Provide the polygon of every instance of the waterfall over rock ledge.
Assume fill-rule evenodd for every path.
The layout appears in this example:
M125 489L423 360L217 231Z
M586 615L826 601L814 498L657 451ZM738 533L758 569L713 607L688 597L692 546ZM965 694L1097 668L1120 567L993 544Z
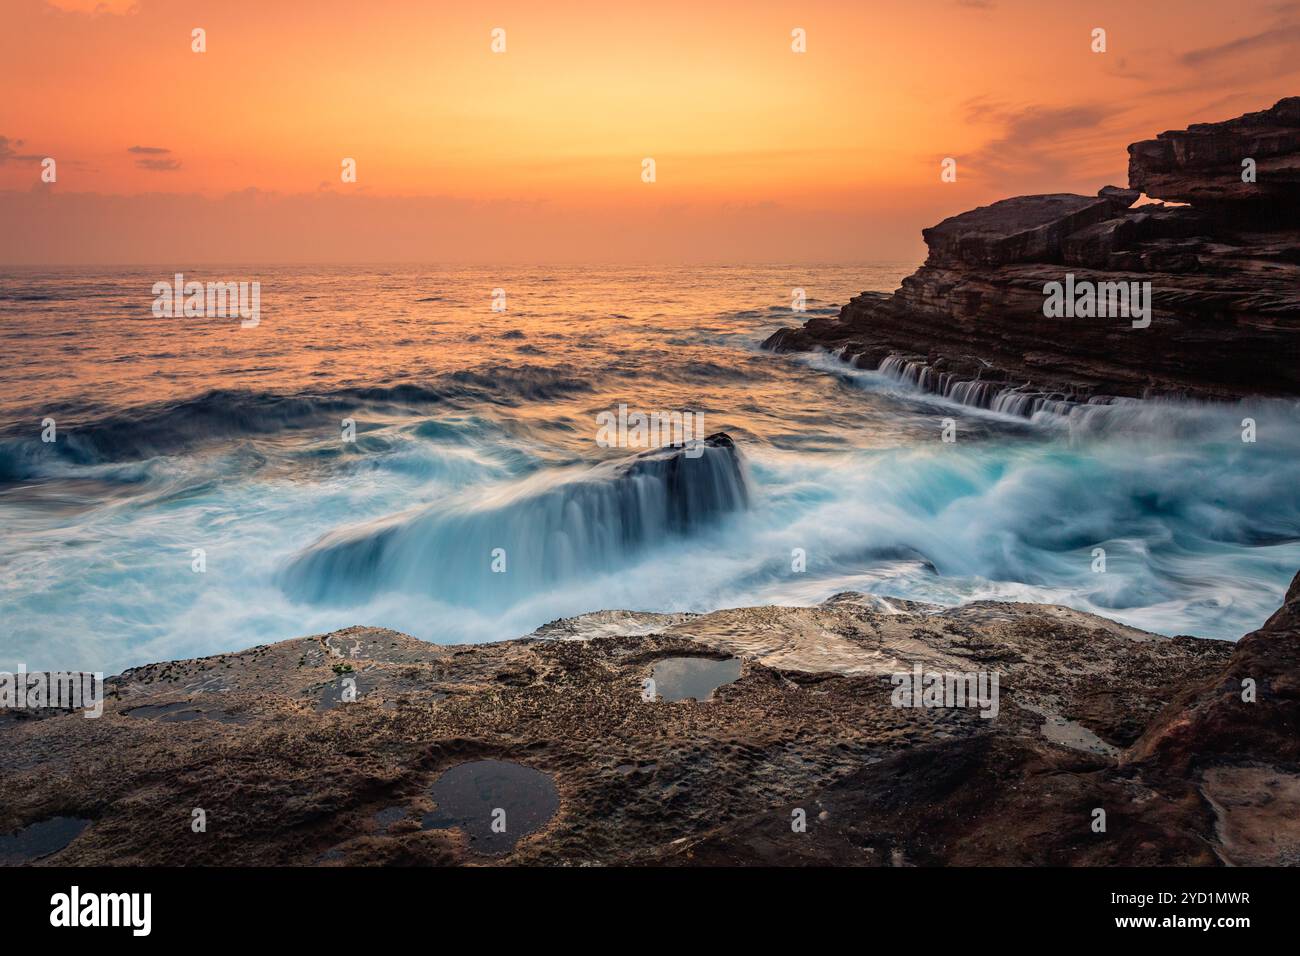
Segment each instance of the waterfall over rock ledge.
M749 506L749 493L739 452L729 435L719 432L704 439L698 449L674 446L650 450L619 461L603 463L559 479L542 476L496 492L477 492L470 500L390 517L328 534L292 559L278 577L284 592L298 600L327 603L353 601L391 590L429 595L451 604L488 607L532 595L546 587L582 575L594 575L617 569L639 554L673 538L686 538Z

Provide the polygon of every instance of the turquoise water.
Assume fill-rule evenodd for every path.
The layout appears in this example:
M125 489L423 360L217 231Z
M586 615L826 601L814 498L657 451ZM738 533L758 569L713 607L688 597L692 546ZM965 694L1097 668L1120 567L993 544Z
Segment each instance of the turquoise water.
M150 287L175 269L4 274L0 287L0 666L114 671L145 662L220 652L356 624L385 625L440 643L509 639L557 617L606 608L671 611L778 602L811 603L848 588L945 603L991 598L1062 603L1163 633L1235 638L1263 622L1300 564L1300 421L1294 401L1219 407L1171 403L1093 407L1028 420L955 405L879 374L849 369L828 356L773 356L757 346L774 329L835 308L862 289L890 290L912 266L527 270L190 268L187 279L261 281L261 323L242 329L237 318L155 318ZM736 441L736 476L709 454L679 470L626 469L633 449L601 446L595 416L623 404L647 411L692 410ZM792 289L806 290L808 313L791 312ZM1242 418L1256 420L1257 441L1241 441ZM44 419L55 419L57 442L40 441ZM495 288L506 290L506 311L491 311ZM956 442L941 441L945 418L956 424ZM354 422L356 441L342 441L344 418ZM504 550L504 572L492 570L496 547Z

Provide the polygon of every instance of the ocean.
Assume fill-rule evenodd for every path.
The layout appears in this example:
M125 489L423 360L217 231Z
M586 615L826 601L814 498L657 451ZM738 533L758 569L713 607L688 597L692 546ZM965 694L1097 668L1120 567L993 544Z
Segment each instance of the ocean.
M1273 612L1300 563L1300 403L1269 399L1228 406L1172 402L1124 403L1023 416L980 409L921 391L902 375L852 369L829 355L771 355L758 346L776 328L835 313L857 291L891 291L914 263L842 266L514 268L191 266L186 280L260 282L260 321L246 328L236 316L156 316L154 283L171 281L176 268L13 270L0 274L0 667L115 672L141 663L212 654L358 624L389 627L440 643L516 638L553 619L595 610L688 611L777 603L809 604L855 589L947 605L983 599L1060 603L1159 633L1237 639ZM673 464L598 440L598 416L623 406L648 413L690 412L735 443L724 462L717 448ZM1254 441L1243 441L1243 419L1254 420Z

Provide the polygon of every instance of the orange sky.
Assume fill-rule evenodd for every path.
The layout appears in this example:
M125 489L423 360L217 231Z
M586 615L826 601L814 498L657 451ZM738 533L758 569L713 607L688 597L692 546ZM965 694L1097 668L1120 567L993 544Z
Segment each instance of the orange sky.
M1208 0L929 0L689 2L512 2L207 0L14 0L0 0L0 262L335 261L774 261L910 259L920 256L919 228L966 208L1014 193L1094 189L1125 178L1127 143L1188 122L1223 119L1300 91L1300 3ZM940 183L939 161L957 158L958 182ZM58 161L57 183L40 184L41 158ZM339 181L343 157L357 159L357 183ZM1092 28L1107 29L1107 53L1090 52ZM207 53L191 52L193 27L207 30ZM492 27L506 29L506 53L490 51ZM807 53L790 51L795 26L807 31ZM656 160L657 182L641 182L642 158Z

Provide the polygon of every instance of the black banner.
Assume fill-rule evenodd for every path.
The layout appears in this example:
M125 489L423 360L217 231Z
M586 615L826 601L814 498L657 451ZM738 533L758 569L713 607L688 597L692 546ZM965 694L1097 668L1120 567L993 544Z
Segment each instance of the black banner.
M1184 938L1196 934L1220 943L1260 930L1274 934L1294 925L1294 913L1285 912L1297 886L1292 871L1255 869L1170 870L890 869L424 869L84 869L36 868L0 870L6 925L16 938L77 933L79 942L106 940L191 942L203 934L256 932L258 940L336 942L360 933L367 943L407 937L416 923L448 931L477 927L497 940L516 934L535 943L539 935L643 932L677 937L690 927L732 938L807 926L815 918L828 931L837 925L876 939L916 935L918 927L973 942L982 933L1053 932L1058 938Z

